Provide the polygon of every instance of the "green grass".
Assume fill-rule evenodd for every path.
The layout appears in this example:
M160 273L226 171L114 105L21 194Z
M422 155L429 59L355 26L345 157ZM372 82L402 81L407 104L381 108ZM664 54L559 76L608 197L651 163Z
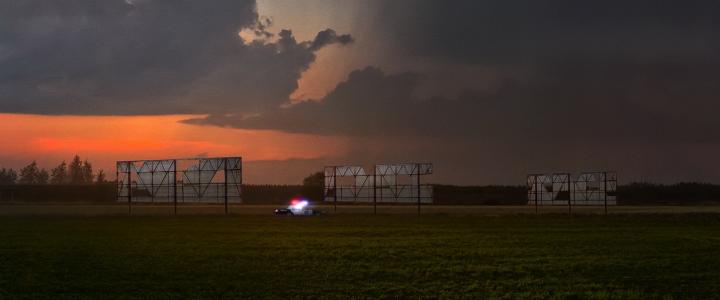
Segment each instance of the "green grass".
M257 216L107 217L0 217L0 299L27 298L67 299L187 298L223 298L246 299L271 298L455 298L668 299L711 299L720 296L720 215L685 215L562 216L558 215L482 217L476 216L335 215L312 218L281 218Z

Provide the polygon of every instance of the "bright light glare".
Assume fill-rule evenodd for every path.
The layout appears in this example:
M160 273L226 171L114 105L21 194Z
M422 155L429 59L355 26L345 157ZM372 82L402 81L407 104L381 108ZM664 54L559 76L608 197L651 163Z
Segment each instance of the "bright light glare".
M301 210L305 208L308 204L308 202L303 200L304 201L299 201L296 203L292 205L292 208L296 210Z
M309 202L308 201L301 198L298 198L291 200L291 205L287 207L294 213L297 214L301 214L304 210L309 204Z

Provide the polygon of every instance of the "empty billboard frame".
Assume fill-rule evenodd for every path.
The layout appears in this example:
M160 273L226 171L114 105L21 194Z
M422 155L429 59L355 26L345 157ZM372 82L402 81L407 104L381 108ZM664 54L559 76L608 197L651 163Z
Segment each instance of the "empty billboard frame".
M532 204L543 205L567 205L570 197L569 189L570 187L570 174L566 173L556 173L552 174L531 174L527 176L528 199Z
M573 205L617 205L617 198L616 194L617 190L617 174L614 172L586 172L581 174L573 181L572 192L572 201Z
M375 165L372 174L360 166L349 165L345 166L325 166L324 171L324 201L334 203L336 208L337 202L372 203L376 209L376 203L417 203L419 210L421 203L433 203L433 190L432 185L421 183L421 176L432 174L433 168L432 163L400 163L398 164L383 164Z
M607 205L617 205L617 199L616 195L617 187L617 176L616 172L603 171L601 172L584 172L575 177L568 173L538 174L528 174L526 183L528 194L528 205L541 206L557 205L578 206L605 206L607 211Z
M368 202L373 201L373 197L375 196L373 183L375 176L368 173L362 166L326 166L324 169L324 197L325 201L342 202Z
M377 191L376 194L377 201L384 203L411 203L415 202L424 203L433 203L433 189L431 185L422 185L421 180L422 175L432 175L433 165L428 163L417 163L415 164L383 164L375 166L376 183L375 187Z
M219 157L217 158L195 158L152 160L120 161L116 162L117 188L117 202L128 202L128 209L131 213L133 203L172 203L177 213L177 203L207 203L224 204L226 214L228 210L228 203L242 203L242 157Z

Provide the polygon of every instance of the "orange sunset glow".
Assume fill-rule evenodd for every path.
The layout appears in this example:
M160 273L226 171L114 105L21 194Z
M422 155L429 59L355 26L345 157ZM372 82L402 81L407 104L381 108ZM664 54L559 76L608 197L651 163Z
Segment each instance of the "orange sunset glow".
M50 168L62 160L66 160L77 154L92 161L97 168L113 171L115 160L156 159L178 157L213 156L242 156L245 161L270 160L303 159L315 158L345 152L346 144L342 138L292 134L266 130L246 130L217 127L188 125L177 122L196 116L186 115L151 116L48 116L17 114L0 114L0 133L6 141L0 151L0 157L13 157L15 162L12 167L21 166L32 160L37 160L40 165L46 168Z
M720 107L717 71L720 67L720 1L399 0L0 0L0 300L11 299L496 299L720 299Z

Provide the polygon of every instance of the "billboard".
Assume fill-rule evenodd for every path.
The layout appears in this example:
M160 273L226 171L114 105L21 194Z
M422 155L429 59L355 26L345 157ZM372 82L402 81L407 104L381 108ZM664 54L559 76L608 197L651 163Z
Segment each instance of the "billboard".
M241 202L242 168L242 159L238 157L223 157L219 158L199 158L154 160L120 161L116 162L117 188L117 201L121 202L152 203L212 203Z
M375 165L370 173L364 167L351 165L343 166L328 166L324 168L325 179L324 186L324 201L329 202L406 203L433 203L433 190L432 185L422 183L423 176L432 174L433 165L429 163L398 163L396 164L383 164Z
M528 174L526 183L528 194L527 193L528 205L575 205L579 206L586 205L590 206L595 205L617 205L617 199L616 193L617 189L617 173L604 171L602 172L584 172L574 177L568 173L538 174Z

